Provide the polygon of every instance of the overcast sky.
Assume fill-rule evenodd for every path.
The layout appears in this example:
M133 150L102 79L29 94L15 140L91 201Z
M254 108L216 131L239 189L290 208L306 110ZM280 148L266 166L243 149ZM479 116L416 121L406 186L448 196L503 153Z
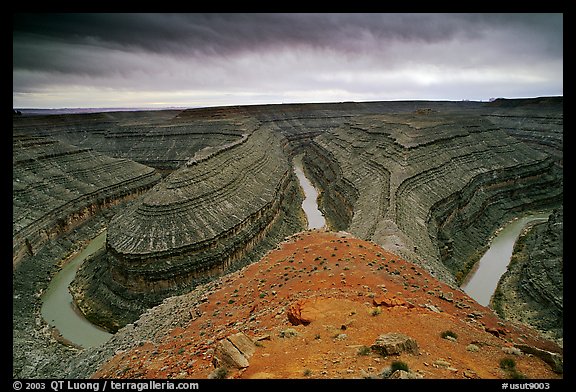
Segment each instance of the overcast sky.
M13 107L32 108L210 106L263 103L363 101L419 99L432 100L487 100L492 97L526 97L563 95L563 14L358 14L15 14L13 21Z

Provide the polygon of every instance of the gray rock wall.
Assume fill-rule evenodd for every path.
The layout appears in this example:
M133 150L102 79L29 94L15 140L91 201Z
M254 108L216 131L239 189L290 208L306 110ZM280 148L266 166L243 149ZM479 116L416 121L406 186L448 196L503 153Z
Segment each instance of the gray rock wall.
M153 169L125 159L116 159L86 148L80 148L49 138L16 133L13 137L13 264L17 263L25 254L34 254L47 242L72 229L103 209L122 200L135 197L151 187L160 180L160 175Z
M549 208L562 202L562 174L554 158L496 127L487 118L469 113L447 113L431 111L392 115L358 115L338 127L322 133L313 140L305 160L309 171L322 190L322 207L330 224L340 230L346 230L361 238L372 240L409 259L418 262L445 281L455 284L467 273L479 256L489 237L502 223L523 211L540 208Z
M246 136L245 142L222 146L222 153L210 154L207 159L195 160L193 165L186 165L172 173L129 208L114 216L108 227L106 254L100 256L97 261L86 264L73 285L73 292L78 305L89 318L111 329L115 329L138 316L146 308L166 297L190 288L208 278L219 275L244 259L266 241L280 233L284 236L303 229L303 224L297 219L299 213L292 207L300 196L294 189L296 182L283 148L282 137L266 128L259 128Z
M506 319L522 322L530 325L541 331L550 338L563 341L563 295L564 291L563 278L563 206L553 211L547 222L530 227L522 233L515 247L513 257L507 271L500 280L491 304L500 316Z

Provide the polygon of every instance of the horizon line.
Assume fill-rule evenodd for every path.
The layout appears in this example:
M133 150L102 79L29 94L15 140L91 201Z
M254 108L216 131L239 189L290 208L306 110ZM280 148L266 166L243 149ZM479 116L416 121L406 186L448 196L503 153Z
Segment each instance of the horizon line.
M13 110L43 110L47 111L54 110L91 110L114 111L125 111L136 110L140 111L153 110L168 110L191 109L225 107L248 106L279 105L308 104L331 104L354 103L387 102L471 102L486 103L491 102L497 99L527 99L550 98L559 98L564 96L563 95L546 95L526 97L492 97L486 100L460 99L399 99L377 100L368 100L364 101L360 100L328 101L312 101L292 102L270 103L254 103L236 104L218 105L196 106L175 105L161 106L108 106L66 107L13 107Z

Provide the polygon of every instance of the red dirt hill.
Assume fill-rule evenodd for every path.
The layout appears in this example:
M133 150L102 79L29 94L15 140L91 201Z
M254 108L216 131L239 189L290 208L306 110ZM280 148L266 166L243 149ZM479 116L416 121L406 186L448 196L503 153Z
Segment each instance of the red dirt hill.
M530 378L562 378L561 374L554 372L551 365L538 356L526 354L528 348L560 353L562 349L527 327L503 322L488 308L481 306L463 292L438 281L423 269L408 262L372 243L357 239L345 233L307 231L296 235L280 245L258 262L220 279L218 288L209 292L201 303L190 305L191 320L186 327L173 329L168 337L156 344L149 342L126 352L120 352L94 374L94 378L189 378L198 379L212 377L247 378L376 378L395 361L403 361L412 376L436 379L487 378L509 378L520 375ZM401 333L417 342L417 353L402 352L398 355L383 356L371 348L379 337L391 333ZM243 332L252 349L245 359L248 366L238 369L226 364L222 346L241 347L231 336ZM505 358L512 359L513 369L501 369L500 361ZM214 372L217 367L227 367L227 372Z

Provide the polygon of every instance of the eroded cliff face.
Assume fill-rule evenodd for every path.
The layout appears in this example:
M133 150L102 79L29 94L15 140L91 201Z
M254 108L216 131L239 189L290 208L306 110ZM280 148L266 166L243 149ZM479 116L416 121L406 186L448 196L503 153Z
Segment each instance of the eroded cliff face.
M73 286L73 293L80 308L92 319L112 329L134 320L142 311L166 297L189 289L200 282L223 273L231 267L237 267L258 252L274 246L272 242L303 228L300 212L297 208L300 197L289 161L284 153L282 137L264 127L260 127L243 137L240 142L221 145L220 149L190 160L189 164L173 172L132 206L113 218L108 227L106 252L93 262L87 263L84 271L80 272Z
M372 240L409 258L417 260L446 281L454 282L466 274L478 257L477 251L498 226L518 212L562 203L562 175L550 156L534 149L496 127L490 122L478 116L426 112L409 114L359 116L315 138L306 158L310 172L322 189L322 206L333 227L346 230L361 238Z
M152 168L124 159L115 159L88 148L80 148L46 137L31 135L24 132L15 132L13 136L13 267L26 255L32 256L49 241L78 226L102 210L122 201L134 198L146 191L160 180L160 175Z
M562 343L563 339L563 207L553 210L547 222L535 225L526 229L515 245L514 254L507 271L502 277L492 300L492 306L502 318L521 322L530 325L539 330L545 335Z

